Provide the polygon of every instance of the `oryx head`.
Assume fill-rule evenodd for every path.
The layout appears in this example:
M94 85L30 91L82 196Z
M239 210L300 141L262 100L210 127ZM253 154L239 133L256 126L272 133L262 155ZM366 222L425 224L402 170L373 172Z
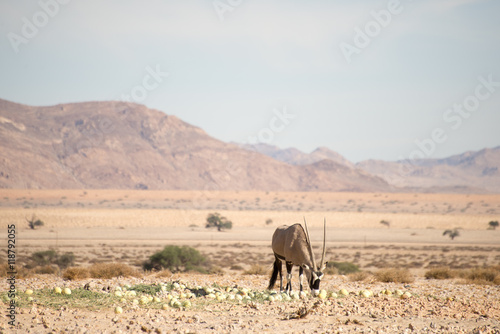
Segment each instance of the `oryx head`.
M321 280L324 276L323 271L326 268L327 262L324 262L325 255L326 251L326 217L324 223L324 228L323 249L322 254L321 261L319 266L317 266L314 255L311 243L310 241L308 229L306 221L304 216L305 231L306 233L306 239L311 257L311 261L314 267L312 268L305 264L302 266L306 269L309 270L311 274L309 284L312 292L315 296L319 294L319 289Z

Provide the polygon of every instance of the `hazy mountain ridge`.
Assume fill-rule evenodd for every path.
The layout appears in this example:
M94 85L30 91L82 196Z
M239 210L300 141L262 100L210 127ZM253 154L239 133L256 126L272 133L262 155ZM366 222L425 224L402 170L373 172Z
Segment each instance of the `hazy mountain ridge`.
M389 162L377 160L369 160L358 163L357 166L374 175L377 175L383 178L391 184L398 187L421 188L426 188L431 191L433 188L450 189L454 192L464 192L471 191L478 192L483 191L500 193L500 146L493 148L488 148L478 151L471 151L441 159L417 159L409 162L405 161Z
M379 177L401 191L477 193L492 192L500 193L500 146L495 148L487 148L476 152L471 151L441 159L421 159L409 161L394 161L368 160L353 164L339 154L327 148L319 148L308 154L294 148L281 149L275 146L264 144L251 145L245 144L244 148L262 153L281 161L295 165L315 164L322 160L326 157L344 166L360 170L368 175L374 175Z
M209 136L201 129L184 122L176 117L135 104L122 102L95 102L75 103L44 107L33 107L0 100L0 188L84 188L95 189L116 188L208 190L324 191L375 191L477 192L500 192L500 147L465 153L443 159L425 159L408 162L403 161L393 162L369 160L354 164L336 152L327 148L319 148L309 154L293 148L283 149L266 144L240 145L222 142Z
M243 149L236 145L222 142L207 135L204 131L173 116L135 104L120 102L92 102L65 104L46 107L32 107L0 100L0 139L2 143L0 154L0 188L92 188L96 189L111 188L214 190L339 191L356 189L360 191L391 191L392 187L380 178L357 170L350 170L351 179L345 180L341 167L334 163L321 165L296 166L276 160L265 155Z
M355 165L338 153L325 147L320 147L310 153L305 153L295 148L291 148L281 149L276 146L261 143L256 145L246 144L239 145L243 148L261 153L283 162L294 165L302 165L313 164L319 161L327 159L353 168Z

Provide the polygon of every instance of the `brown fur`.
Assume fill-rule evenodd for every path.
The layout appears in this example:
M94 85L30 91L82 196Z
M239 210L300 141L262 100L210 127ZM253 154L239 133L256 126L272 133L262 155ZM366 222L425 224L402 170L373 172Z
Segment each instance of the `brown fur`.
M294 265L301 266L305 264L312 268L313 268L313 264L311 260L313 255L310 253L305 232L301 224L293 224L295 225L288 226L284 225L277 228L272 237L272 247L273 251L278 257L283 258L285 262L290 262Z

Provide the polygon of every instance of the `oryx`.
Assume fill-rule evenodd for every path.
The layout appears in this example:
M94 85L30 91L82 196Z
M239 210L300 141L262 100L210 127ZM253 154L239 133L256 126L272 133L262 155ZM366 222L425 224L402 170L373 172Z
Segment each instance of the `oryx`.
M279 272L280 278L280 290L283 291L282 262L285 261L287 272L287 284L285 289L289 294L292 290L291 280L292 276L291 272L294 265L299 266L299 275L300 291L303 291L303 270L306 269L310 274L309 285L314 295L319 294L319 286L327 263L324 263L326 248L326 218L324 222L324 227L323 250L320 264L317 266L311 244L307 224L304 217L305 230L300 223L289 226L284 225L276 229L272 238L272 247L275 258L272 274L269 283L268 290L273 289Z

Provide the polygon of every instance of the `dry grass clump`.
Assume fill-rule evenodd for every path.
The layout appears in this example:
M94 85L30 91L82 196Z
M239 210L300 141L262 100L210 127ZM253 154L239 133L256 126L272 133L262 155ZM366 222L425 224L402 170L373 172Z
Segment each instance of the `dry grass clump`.
M496 285L500 285L500 265L498 266L494 266L482 268L475 268L462 271L459 274L460 277L465 279L467 284L472 284L489 285L491 284Z
M20 279L33 277L34 273L35 274L32 270L24 268L23 266L17 266L15 267L16 273L16 278ZM8 265L6 262L5 264L0 266L0 277L9 277L13 274L9 274L7 273L12 271L11 270Z
M489 284L500 285L500 265L498 266L493 266L481 268L464 269L458 270L453 270L448 267L439 267L428 270L425 274L425 279L452 279L458 277L464 279L465 284L478 284L482 285Z
M138 276L139 274L135 269L125 264L121 263L97 263L92 265L89 269L90 274L92 278L96 278L109 279L115 277L121 277Z
M426 279L451 279L456 277L457 276L457 272L453 270L448 267L435 267L437 268L432 268L427 271L426 271L424 275Z
M241 271L245 270L244 269L241 265L235 264L236 265L231 265L230 268L230 270Z
M53 265L45 265L43 266L38 266L31 269L30 269L33 273L38 274L42 274L55 275L59 273L59 268Z
M372 273L364 271L359 271L361 272L352 273L348 275L347 275L350 281L353 282L369 281L373 281L374 280L374 276Z
M331 275L347 275L353 273L360 272L359 266L351 262L339 262L331 261L327 263L327 267L325 271L326 274Z
M90 277L90 273L88 269L87 268L79 267L69 267L63 272L62 276L64 279L71 280L78 280L85 279Z
M268 271L265 266L264 266L256 264L252 265L250 269L244 271L243 274L246 275L267 275L268 273Z
M167 269L162 269L164 270L158 271L155 275L156 277L163 278L171 277L173 275L171 271Z
M387 268L389 269L381 269L375 273L375 277L378 281L386 283L392 282L397 283L410 283L414 282L414 278L407 269Z

